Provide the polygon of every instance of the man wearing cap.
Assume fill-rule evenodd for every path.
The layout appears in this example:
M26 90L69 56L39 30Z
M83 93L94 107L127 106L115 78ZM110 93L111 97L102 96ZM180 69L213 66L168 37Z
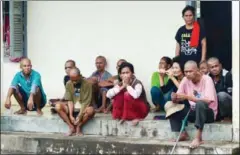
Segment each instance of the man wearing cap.
M196 61L189 61L185 64L184 69L185 76L179 86L177 93L172 93L171 97L173 102L168 102L165 107L166 113L167 113L166 117L170 119L170 124L173 132L179 132L181 128L182 121L190 109L188 121L194 122L197 129L196 135L194 139L190 145L191 148L195 148L199 146L199 145L203 143L202 138L202 134L204 123L212 123L216 119L218 104L216 92L214 84L212 80L209 76L201 74L197 65ZM189 137L186 131L182 131L179 141L183 141L188 140ZM184 105L178 105L182 103Z

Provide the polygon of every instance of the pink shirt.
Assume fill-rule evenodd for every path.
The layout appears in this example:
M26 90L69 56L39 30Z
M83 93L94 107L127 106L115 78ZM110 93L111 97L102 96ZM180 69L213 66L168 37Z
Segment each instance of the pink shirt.
M184 94L190 96L195 96L193 92L194 92L194 90L198 92L199 93L199 97L197 98L201 98L206 99L211 101L211 103L207 105L213 110L215 118L216 119L217 112L218 108L218 103L217 96L214 84L212 78L207 75L202 75L202 77L199 83L195 84L190 80L189 80L185 77L184 77L179 86L177 93L182 94ZM192 101L189 101L191 107L195 107L195 105L196 103Z

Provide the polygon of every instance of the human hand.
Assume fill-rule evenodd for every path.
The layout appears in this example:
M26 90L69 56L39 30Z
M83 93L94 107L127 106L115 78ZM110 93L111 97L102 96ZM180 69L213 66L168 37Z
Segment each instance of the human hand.
M159 73L161 77L162 75L162 77L166 74L166 70L164 69L159 69Z
M166 73L169 77L170 78L174 77L173 76L173 73L172 69L170 69L166 71Z
M5 108L10 109L11 107L11 99L9 97L5 102Z
M174 92L171 93L171 98L174 104L175 103L177 102L177 94Z
M176 94L177 96L177 100L188 100L188 96L184 94Z
M34 104L33 99L30 98L27 103L27 106L29 110L33 110Z
M75 124L75 118L72 116L70 116L70 120L72 124Z
M123 81L123 87L127 87L129 85L130 81L131 80L127 77L123 77L122 83Z

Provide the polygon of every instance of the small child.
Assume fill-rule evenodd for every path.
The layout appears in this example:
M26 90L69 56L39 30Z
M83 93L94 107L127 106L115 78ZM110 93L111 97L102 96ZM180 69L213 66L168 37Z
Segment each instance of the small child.
M208 64L207 66L207 61L203 61L199 63L200 72L203 74L208 75L209 73Z

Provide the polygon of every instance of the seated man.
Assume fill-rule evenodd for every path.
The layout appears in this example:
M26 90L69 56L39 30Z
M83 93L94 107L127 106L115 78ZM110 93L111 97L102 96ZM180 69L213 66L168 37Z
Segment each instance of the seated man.
M15 76L12 81L10 87L8 91L7 98L5 104L5 106L8 110L11 106L11 97L13 94L15 98L20 106L21 109L15 112L14 114L26 114L27 110L34 111L32 110L37 111L37 115L41 115L44 113L40 110L45 106L46 102L46 96L43 89L41 81L41 77L39 73L32 69L31 59L25 58L21 60L20 65L21 71L15 74Z
M70 130L67 136L72 136L75 131L77 135L83 135L81 131L82 126L89 120L94 117L94 109L92 106L92 85L84 79L82 77L78 68L72 68L69 73L70 81L68 81L66 85L66 89L64 99L68 101L67 104L57 103L55 108L60 117L66 122L69 127ZM80 108L77 107L77 105L80 105Z
M66 85L66 83L70 80L69 73L69 72L71 69L76 67L75 62L74 60L67 60L65 63L65 68L66 76L65 74L63 81L65 87ZM60 99L51 99L49 100L49 104L53 107L55 107L56 103L59 101L63 101L64 99L64 97ZM56 113L55 109L53 108L51 110L52 113ZM67 103L66 101L65 103Z
M117 84L118 84L120 78L119 76L119 72L118 75L113 76L109 78L106 80L99 82L99 86L104 88L105 87L109 87L107 88L112 87ZM117 67L116 65L117 73L120 66L123 62L128 62L124 59L119 59L117 62ZM104 113L108 113L112 107L112 104L109 104L105 110L104 108Z
M169 116L171 128L173 132L179 132L181 128L182 121L190 109L188 120L195 123L195 127L197 128L197 132L195 138L190 145L191 148L195 148L199 146L199 145L203 143L202 138L202 132L204 127L204 123L211 123L216 119L218 103L217 98L216 91L212 79L207 75L202 75L200 72L196 62L192 61L187 61L184 67L185 76L181 82L178 89L177 93L173 92L171 96L172 102L176 104L180 103L180 101L184 101L185 105L184 109ZM179 141L183 141L188 139L188 135L186 131L183 131L180 137Z
M218 107L219 112L218 115L217 119L219 120L223 120L227 121L231 120L232 116L232 77L231 72L224 73L222 67L221 63L220 63L218 58L213 57L208 59L208 64L210 71L210 76L213 80L215 85L215 87L217 94L219 106Z
M95 100L97 108L100 108L95 111L97 112L104 112L106 108L107 102L106 94L109 88L109 87L111 88L113 86L106 87L105 87L99 83L101 82L108 79L113 76L109 73L109 72L105 70L107 63L106 58L102 56L98 56L95 61L96 67L97 69L98 70L93 73L92 74L88 80L88 81L92 81L91 83L96 86L94 91L96 92L95 95L96 99Z

